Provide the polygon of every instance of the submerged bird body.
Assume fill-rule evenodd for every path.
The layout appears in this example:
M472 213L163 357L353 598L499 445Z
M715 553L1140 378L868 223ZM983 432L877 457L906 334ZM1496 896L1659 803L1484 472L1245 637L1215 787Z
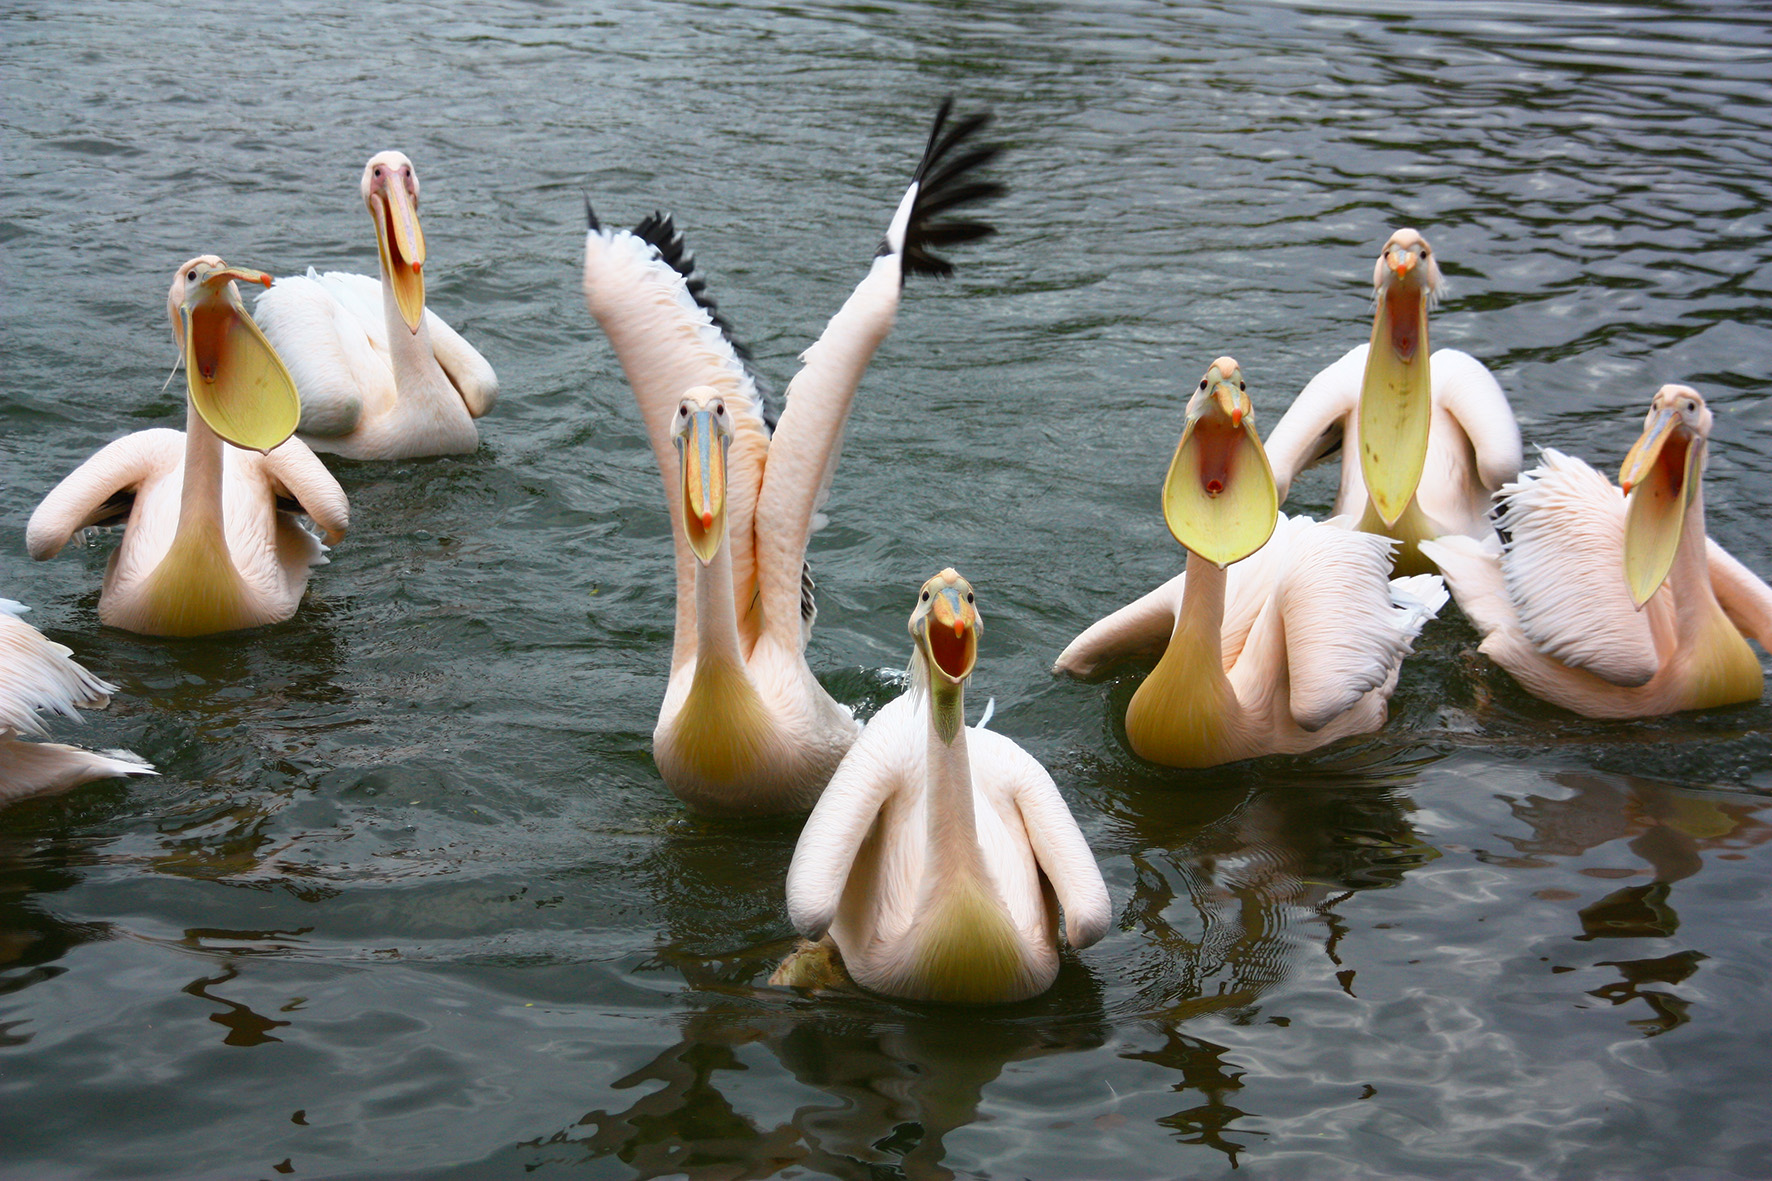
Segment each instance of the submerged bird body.
M1237 363L1227 356L1216 361L1195 394L1165 488L1165 512L1173 533L1189 550L1186 572L1085 630L1060 655L1054 671L1082 677L1097 676L1124 659L1156 656L1157 665L1133 696L1125 719L1128 742L1139 756L1171 766L1202 767L1263 755L1306 751L1383 725L1402 661L1422 627L1447 600L1439 578L1429 575L1389 579L1393 543L1384 537L1276 513L1276 497Z
M1592 718L1632 718L1757 700L1764 689L1761 666L1745 637L1772 648L1772 589L1705 536L1701 478L1712 415L1691 388L1669 384L1658 391L1642 436L1624 464L1625 493L1582 461L1547 448L1538 467L1503 490L1499 525L1507 541L1446 537L1425 547L1483 638L1481 650L1536 696Z
M99 619L109 625L144 634L191 636L258 626L288 618L296 609L313 565L325 562L324 548L296 519L304 512L335 540L348 525L348 503L334 478L299 440L286 438L297 417L295 394L239 303L233 279L264 279L205 255L181 267L168 299L177 338L186 352L188 399L186 431L153 428L111 442L58 484L35 510L27 528L27 546L34 559L54 557L80 528L126 520L123 538L110 559L99 601Z
M27 741L23 735L47 735L37 713L47 711L79 720L78 710L103 708L115 690L72 659L71 650L50 640L16 616L28 608L0 598L0 806L30 796L61 791L94 780L129 775L154 775L150 764L125 751L100 753L58 743Z
M1332 515L1349 517L1362 529L1400 542L1396 568L1401 573L1427 573L1433 566L1419 555L1419 542L1454 533L1480 538L1493 534L1488 518L1493 492L1520 472L1521 435L1505 396L1489 370L1469 354L1448 348L1428 354L1427 313L1443 284L1429 244L1414 230L1393 233L1374 267L1375 309L1372 338L1312 378L1268 437L1267 447L1282 502L1300 472L1339 453L1342 458L1340 482Z
M425 243L417 218L418 183L410 161L399 152L382 152L366 164L360 188L376 228L381 262L380 279L337 271L282 278L259 296L255 310L265 333L283 359L302 399L301 434L314 449L357 459L393 459L473 452L479 444L475 420L492 409L499 385L489 362L424 304Z
M809 809L860 729L850 712L819 685L804 657L815 613L804 555L833 476L853 395L873 354L892 327L904 278L911 273L945 274L952 269L928 248L984 236L989 226L935 219L956 205L996 195L1000 187L972 177L998 150L967 143L986 119L975 115L948 127L944 105L924 156L867 274L803 358L773 429L764 414L763 397L669 217L653 216L631 231L605 229L593 218L586 242L584 285L588 308L607 334L634 391L665 487L676 554L676 611L671 673L654 738L654 756L665 784L696 811L729 815L780 813Z
M804 827L786 882L789 914L802 934L834 943L850 978L871 991L914 1000L979 1003L1021 1000L1048 989L1058 970L1058 910L1062 902L1067 940L1078 949L1099 940L1112 916L1108 896L1093 856L1051 778L1035 759L1002 734L964 726L963 687L974 663L980 626L969 584L949 569L927 583L911 625L916 642L911 690L881 709L846 756ZM775 982L797 983L796 965L790 957Z

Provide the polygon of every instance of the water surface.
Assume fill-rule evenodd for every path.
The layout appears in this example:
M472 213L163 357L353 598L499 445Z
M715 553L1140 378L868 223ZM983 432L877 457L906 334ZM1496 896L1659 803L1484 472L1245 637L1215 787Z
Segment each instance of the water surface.
M1432 333L1494 367L1528 437L1615 470L1660 383L1695 383L1717 414L1705 494L1711 531L1753 568L1772 572L1772 23L1756 5L1558 4L960 6L892 0L871 5L311 5L266 14L210 3L17 5L0 15L0 590L122 690L109 710L57 735L150 757L162 778L92 786L0 814L0 1173L20 1176L753 1177L1757 1177L1772 1174L1765 1054L1772 973L1772 706L1634 724L1591 723L1534 702L1485 661L1455 610L1423 635L1383 734L1316 756L1182 775L1138 764L1118 728L1137 671L1100 686L1052 681L1049 662L1079 629L1181 567L1155 505L1186 391L1215 355L1236 355L1267 427L1314 372L1366 337L1372 257L1397 224L1428 232L1452 280ZM668 662L672 593L668 515L628 389L577 288L586 193L612 223L674 209L730 318L778 387L867 266L941 96L996 109L1010 194L952 282L916 281L861 390L814 560L821 588L811 663L838 697L868 712L895 693L916 586L949 563L976 582L987 627L973 696L1051 768L1103 865L1118 921L1041 999L980 1014L767 987L791 936L780 894L798 823L720 824L687 817L654 773L648 747ZM473 457L336 465L355 523L289 623L238 636L167 642L101 628L96 595L112 539L32 564L23 527L40 496L99 445L130 430L183 424L163 301L173 267L202 251L275 272L374 268L373 234L355 187L364 160L389 146L410 154L422 179L431 305L487 353L504 387ZM1294 504L1321 513L1334 491L1328 471L1301 480Z

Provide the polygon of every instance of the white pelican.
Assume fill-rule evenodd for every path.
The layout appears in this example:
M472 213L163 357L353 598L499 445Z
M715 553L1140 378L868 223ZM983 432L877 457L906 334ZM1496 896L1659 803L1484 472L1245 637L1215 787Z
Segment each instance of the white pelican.
M964 724L963 688L974 667L982 626L971 585L950 567L924 584L908 626L914 641L910 690L881 709L846 755L804 826L786 880L788 915L807 939L833 942L851 979L874 992L914 1000L972 1003L1008 1002L1035 996L1049 988L1058 971L1058 904L1063 904L1066 939L1076 948L1088 947L1104 935L1111 917L1110 899L1093 855L1049 774L1034 758L1006 736ZM829 955L828 943L793 952L771 982L793 984L827 977L819 959Z
M1763 688L1762 669L1743 633L1772 650L1772 589L1706 537L1701 479L1713 417L1696 390L1669 383L1656 392L1640 437L1620 468L1621 490L1580 460L1546 448L1540 466L1501 492L1500 540L1448 537L1423 545L1483 638L1482 650L1534 695L1591 718L1633 718L1758 700Z
M1272 753L1297 753L1382 726L1401 662L1421 628L1447 600L1440 578L1428 574L1388 580L1393 542L1381 536L1277 513L1278 493L1254 423L1243 377L1234 358L1219 357L1195 389L1163 490L1164 513L1171 532L1188 550L1186 572L1085 630L1060 655L1054 671L1086 678L1127 657L1161 655L1155 668L1134 694L1126 717L1127 740L1140 757L1172 766L1201 767Z
M1488 517L1493 492L1520 472L1522 457L1521 434L1505 396L1486 367L1463 351L1443 349L1428 355L1427 314L1444 284L1429 243L1416 230L1405 228L1390 235L1374 267L1375 311L1370 344L1355 348L1311 379L1271 433L1266 443L1282 503L1298 473L1338 453L1342 456L1340 484L1332 515L1355 518L1359 529L1399 540L1396 571L1407 574L1433 570L1418 554L1419 542L1454 532L1480 538L1494 533Z
M268 274L228 266L211 254L180 266L168 295L168 308L186 369L187 423L185 432L162 428L134 433L108 444L58 484L34 511L27 528L27 549L36 560L53 557L81 527L128 519L123 539L108 563L98 614L107 625L150 635L193 636L278 622L293 614L308 580L310 566L324 562L324 547L296 521L296 511L305 512L335 543L348 525L348 503L336 480L301 441L290 437L300 413L296 390L241 302L234 280L269 284Z
M28 796L64 790L90 781L118 776L156 774L150 764L126 751L98 753L67 745L22 740L22 734L47 735L37 711L56 712L79 721L78 709L101 709L115 690L72 659L71 649L48 639L16 616L29 608L0 597L0 806Z
M393 459L473 452L479 444L474 420L489 412L497 396L497 378L489 363L425 304L425 242L418 218L419 183L409 158L388 150L369 159L359 187L376 229L380 258L380 279L340 272L280 278L254 305L261 326L292 374L303 405L299 432L314 449L356 459Z
M672 666L654 740L654 755L665 784L694 810L727 816L808 810L860 729L850 713L820 687L803 655L815 614L804 560L807 543L834 472L852 399L869 359L891 328L907 273L948 274L953 268L929 249L986 236L991 228L976 222L935 221L937 215L965 202L996 196L1002 186L976 180L974 171L997 155L998 147L967 143L989 118L978 114L946 126L950 104L943 103L924 154L867 275L803 357L774 433L765 420L759 391L714 309L669 217L653 216L631 232L603 229L591 213L583 282L589 308L609 337L635 394L665 486L676 549L677 601Z

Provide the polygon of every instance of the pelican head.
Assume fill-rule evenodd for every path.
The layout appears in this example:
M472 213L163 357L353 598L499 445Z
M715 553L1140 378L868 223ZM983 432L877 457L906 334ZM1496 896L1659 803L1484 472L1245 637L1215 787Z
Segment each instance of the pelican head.
M685 392L672 423L672 438L678 452L681 475L681 505L686 538L697 559L705 566L712 561L725 537L726 521L727 452L734 435L732 419L721 396L709 386L697 386Z
M932 718L936 732L944 743L951 743L964 725L963 688L975 666L982 621L975 607L975 596L971 584L950 567L924 583L908 624L923 671L921 679L929 688Z
M403 319L415 335L423 318L425 299L423 269L427 251L418 217L419 183L410 160L398 151L384 151L371 158L364 168L360 188L375 225L384 280L390 283Z
M1195 387L1186 411L1186 424L1165 480L1162 497L1165 518L1172 534L1183 545L1222 568L1256 551L1267 541L1277 522L1278 500L1270 465L1256 429L1244 378L1235 359L1227 356L1216 359Z
M1425 466L1432 413L1427 337L1427 312L1439 297L1444 282L1430 245L1418 231L1405 227L1392 233L1374 265L1375 316L1360 402L1359 416L1361 473L1375 508L1386 524L1395 524L1413 496Z
M263 272L230 266L213 254L191 259L176 270L167 300L176 342L183 353L190 402L204 422L222 439L242 448L266 452L284 442L294 431L300 419L300 402L293 383L283 364L245 308L235 283L240 280L269 287L274 280Z
M1625 458L1618 478L1627 498L1624 553L1626 575L1634 602L1640 609L1665 580L1674 562L1689 506L1697 498L1713 417L1701 396L1689 386L1668 383L1654 395L1642 433Z

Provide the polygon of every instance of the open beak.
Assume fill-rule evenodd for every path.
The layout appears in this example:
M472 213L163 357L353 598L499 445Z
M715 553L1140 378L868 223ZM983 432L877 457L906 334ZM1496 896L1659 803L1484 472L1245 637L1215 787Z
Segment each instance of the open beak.
M693 552L704 565L712 561L724 537L726 520L726 443L718 435L713 412L700 409L693 414L689 431L678 441L683 484L682 491L685 534Z
M372 191L370 195L383 271L390 277L395 297L403 319L413 333L417 332L424 313L425 299L423 268L427 253L415 203L397 177Z
M976 662L978 642L977 614L973 605L965 601L959 588L947 587L936 593L924 622L923 638L931 665L951 683L959 684L971 674Z
M1162 494L1164 514L1172 535L1187 548L1222 567L1248 556L1265 544L1277 523L1278 499L1271 468L1252 420L1241 411L1234 387L1220 381L1206 410L1187 424L1167 474Z
M225 267L206 274L197 292L189 293L181 308L187 384L190 401L206 424L225 441L246 449L267 452L286 441L300 423L300 402L295 386L279 357L245 309L231 283L235 281L272 285L270 275L243 268Z
M1684 527L1685 514L1697 491L1704 442L1686 428L1672 409L1662 409L1651 420L1620 466L1620 483L1627 496L1624 549L1625 572L1634 603L1640 608L1655 593L1670 572Z
M1425 467L1432 414L1431 387L1427 345L1428 291L1416 284L1388 285L1378 300L1359 405L1359 443L1362 476L1375 508L1387 525L1396 523L1413 496ZM1415 266L1415 255L1405 251L1403 264L1390 264L1399 279Z

